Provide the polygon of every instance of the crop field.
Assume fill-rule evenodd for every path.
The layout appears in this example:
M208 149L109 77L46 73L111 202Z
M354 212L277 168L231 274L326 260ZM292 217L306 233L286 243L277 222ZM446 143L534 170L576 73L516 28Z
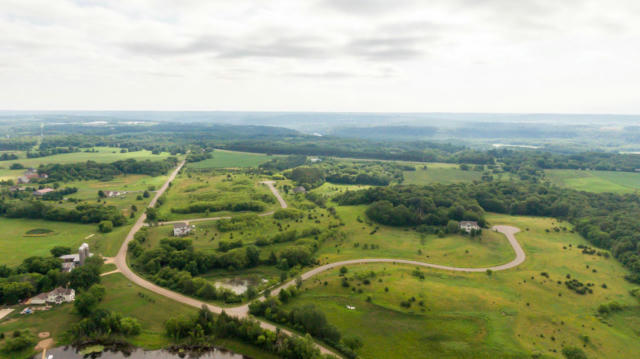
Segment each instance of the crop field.
M582 347L590 358L633 358L640 350L637 334L640 330L640 305L629 293L633 286L621 277L627 272L613 258L583 253L577 246L587 244L579 235L562 230L555 232L552 228L571 227L566 223L558 223L552 219L490 215L491 223L511 224L523 230L516 235L527 255L526 261L515 269L491 273L457 273L431 269L420 269L425 279L417 277L412 266L383 264L350 266L346 275L351 286L344 288L337 270L322 274L304 283L301 295L290 302L287 307L312 304L320 308L345 336L358 336L365 345L358 352L364 358L530 358L532 353L544 358L560 358L562 346ZM591 294L577 294L566 286L567 275L584 283L593 283ZM596 307L614 301L620 303L624 310L608 315L599 315ZM365 284L362 278L370 278L370 284Z
M202 161L188 164L188 168L201 169L224 168L247 168L256 167L261 164L270 160L272 157L265 154L240 152L220 150L215 150L212 154L212 158Z
M41 164L59 163L62 164L91 161L100 162L112 162L129 159L142 160L160 160L168 157L170 153L161 153L157 155L153 155L150 151L144 150L124 153L120 153L120 149L108 147L95 147L96 152L81 152L62 154L36 158L24 158L23 153L18 160L4 161L0 162L0 180L19 177L25 170L9 170L10 165L14 163L20 163L26 168L32 167L36 168Z
M582 191L592 192L601 193L599 192L629 193L637 191L640 187L640 173L628 172L602 171L564 170L545 170L545 174L553 184L560 186Z
M192 174L187 172L179 175L166 194L166 201L160 208L160 214L163 219L172 220L230 215L232 213L239 213L226 210L218 211L197 211L185 210L186 213L178 213L172 212L172 208L185 208L195 203L234 204L252 202L256 202L264 207L263 211L254 212L259 213L279 208L276 199L265 185L260 184L261 179L257 176L241 174L234 174L198 173Z
M197 309L179 303L132 284L121 274L117 273L102 277L101 283L106 289L106 295L99 307L110 310L138 319L142 325L142 334L127 339L134 345L150 349L158 349L170 344L170 340L164 334L164 322L169 318L181 315L193 315ZM0 322L0 332L10 333L18 329L28 329L35 334L39 332L48 331L58 344L66 344L64 334L72 325L80 319L72 304L57 305L53 310L37 312L28 316L21 316L17 313L12 313L11 318ZM255 358L262 358L269 359L274 357L255 348L233 340L216 341L216 345L240 352ZM18 357L14 355L9 358L30 358L33 353L23 351ZM0 353L0 358L4 358Z

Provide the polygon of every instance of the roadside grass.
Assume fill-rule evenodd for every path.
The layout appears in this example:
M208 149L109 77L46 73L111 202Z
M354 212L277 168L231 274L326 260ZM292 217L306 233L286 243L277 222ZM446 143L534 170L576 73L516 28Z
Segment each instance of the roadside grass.
M117 251L130 226L117 227L110 233L99 233L97 224L84 224L28 219L12 219L0 217L0 227L2 231L0 235L0 250L1 256L0 263L12 266L18 265L25 259L32 256L50 256L50 249L56 246L68 246L74 251L84 242L89 243L92 253L97 253L112 257ZM47 229L53 231L45 236L30 236L25 234L32 229Z
M202 161L188 164L187 168L199 169L222 168L253 168L274 158L265 154L257 153L236 152L234 151L220 150L216 149L212 154L212 158Z
M588 243L578 235L567 231L545 231L557 226L572 228L568 223L560 223L550 218L518 217L492 214L487 217L491 223L513 225L523 229L516 236L528 256L523 264L511 270L495 272L490 276L484 273L460 273L421 268L426 278L422 280L412 275L413 266L386 264L348 266L349 288L343 288L337 270L324 273L304 283L301 295L290 302L287 307L305 304L314 304L324 311L331 323L337 326L345 336L359 336L365 345L358 353L364 358L530 358L533 353L548 358L560 358L562 346L582 347L590 358L633 358L640 352L640 343L637 338L640 327L640 308L637 300L630 296L629 290L636 287L622 279L627 272L614 258L584 254L575 246ZM567 274L581 281L594 283L593 294L578 295L563 285ZM606 317L596 316L598 304L616 301L626 307L622 312ZM366 274L371 271L376 274L369 285L355 278L356 273ZM409 308L403 307L400 302L416 298ZM355 306L354 310L347 309L346 305ZM545 271L549 278L542 275Z
M260 184L261 178L257 176L238 173L196 173L192 174L187 172L179 175L166 193L166 202L160 208L159 212L161 217L170 220L236 215L243 212L233 212L227 211L191 213L171 213L171 208L183 207L197 201L235 203L247 201L262 201L266 207L264 212L280 208L275 198L265 185ZM266 202L262 200L262 196L266 198Z
M142 326L142 334L128 339L133 345L149 349L159 349L171 343L169 339L164 334L164 322L169 318L181 315L194 315L198 309L181 304L142 288L130 282L120 273L102 277L101 283L106 289L106 295L99 307L110 310L138 319ZM44 331L49 331L58 345L67 344L63 335L80 317L76 314L72 304L56 305L51 311L37 312L28 316L22 316L12 313L12 319L0 322L0 332L9 333L17 329L28 329L35 334ZM247 344L233 340L221 340L214 343L233 351L245 354L255 358L273 358L273 356ZM25 353L21 358L28 358L34 353Z
M447 235L442 238L431 234L427 235L419 233L412 228L402 228L379 225L369 220L365 213L366 206L337 206L336 210L341 219L346 224L340 229L346 233L346 239L339 241L325 242L316 255L323 263L327 263L350 259L363 258L392 258L416 260L437 264L468 267L483 267L507 263L514 258L515 254L504 235L485 229L481 237L472 239L468 236L458 235ZM372 245L378 248L371 250Z
M552 183L559 186L573 189L583 191L599 193L603 192L624 193L629 193L634 192L640 189L640 173L628 172L604 171L563 170L545 170L546 175Z

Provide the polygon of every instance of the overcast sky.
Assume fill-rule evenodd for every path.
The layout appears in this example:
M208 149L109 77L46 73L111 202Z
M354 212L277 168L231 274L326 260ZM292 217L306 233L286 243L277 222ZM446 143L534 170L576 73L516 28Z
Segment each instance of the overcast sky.
M0 109L51 110L59 109L132 110L253 110L401 112L511 112L640 113L640 0L235 0L1 0L0 5Z

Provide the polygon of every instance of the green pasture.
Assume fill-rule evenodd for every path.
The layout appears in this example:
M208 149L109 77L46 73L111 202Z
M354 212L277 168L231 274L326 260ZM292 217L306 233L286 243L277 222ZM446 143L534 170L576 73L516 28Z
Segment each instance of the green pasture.
M583 191L599 193L603 192L624 193L629 193L637 191L640 187L640 173L630 172L602 171L566 170L546 170L545 173L551 183L559 186L573 189Z
M84 224L28 219L11 219L0 217L0 254L0 264L6 264L10 266L18 265L26 258L33 256L50 256L49 250L56 246L67 246L75 250L84 242L89 244L92 252L108 256L115 255L130 226L117 227L110 233L99 233L97 224ZM34 236L25 235L29 231L35 229L47 229L53 232L44 235Z
M261 178L253 175L239 174L192 173L187 172L179 175L166 193L166 202L160 208L160 217L169 220L174 220L232 215L239 213L224 211L205 213L171 213L171 207L183 207L197 201L235 203L253 200L260 200L261 195L267 197L269 202L264 202L267 212L279 208L277 201L269 189L264 185L260 184Z
M316 256L324 263L360 258L392 258L418 260L432 263L456 266L475 267L491 266L506 263L512 260L515 255L506 238L501 234L485 229L479 238L472 239L468 236L458 235L448 235L442 238L435 235L425 235L417 232L412 228L402 228L379 225L367 219L365 212L366 206L338 206L337 211L340 218L346 225L340 228L346 235L346 239L323 243ZM377 249L370 249L373 244Z
M634 286L621 278L627 273L615 259L583 254L576 246L587 242L578 235L565 231L545 231L557 227L572 228L566 223L558 223L552 219L490 215L490 223L515 225L523 230L516 235L527 255L526 261L517 268L488 275L484 273L462 273L420 268L426 279L420 279L411 273L416 269L411 266L387 264L348 266L349 289L343 287L337 270L324 273L304 283L302 294L286 306L313 304L323 310L332 324L336 325L345 336L358 336L365 345L358 351L362 358L526 358L562 358L561 351L564 346L582 347L590 358L634 358L640 350L640 308L629 292ZM580 295L568 289L564 284L567 274L583 282L593 283L593 294ZM606 317L596 316L598 304L616 301L624 306L624 311ZM362 279L372 271L375 275L367 286ZM409 309L400 304L404 301L411 301ZM351 311L347 305L356 307Z
M423 185L435 183L447 183L470 182L476 180L480 180L483 172L470 170L464 171L459 168L459 165L454 164L436 163L428 163L426 164L416 165L416 171L404 171L404 180L403 184L410 184ZM424 166L428 166L425 171Z
M256 167L261 164L270 160L272 157L265 154L240 152L221 150L215 150L212 154L212 158L202 161L188 164L187 168L200 169L225 168L248 168Z

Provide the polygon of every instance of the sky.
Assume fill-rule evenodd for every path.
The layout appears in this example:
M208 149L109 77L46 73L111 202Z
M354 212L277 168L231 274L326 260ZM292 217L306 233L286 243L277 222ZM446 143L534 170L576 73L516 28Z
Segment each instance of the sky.
M221 110L288 111L566 113L640 113L640 0L219 0L1 0L0 5L0 110Z

